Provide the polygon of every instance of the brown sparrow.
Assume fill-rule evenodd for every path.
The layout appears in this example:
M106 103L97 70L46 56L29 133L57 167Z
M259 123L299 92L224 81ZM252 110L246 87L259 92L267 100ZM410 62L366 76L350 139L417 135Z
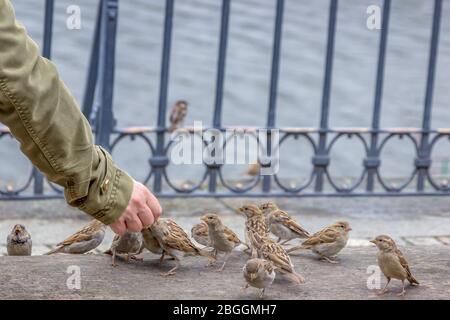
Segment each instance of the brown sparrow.
M153 234L155 236L164 252L166 254L174 258L176 262L176 266L167 272L162 274L164 276L175 275L180 265L180 260L177 255L177 251L189 254L197 255L207 257L210 261L215 261L215 258L208 252L195 246L181 227L178 226L173 220L167 219L159 219L150 227Z
M264 259L254 258L247 261L243 268L243 275L247 283L244 288L245 290L250 286L260 289L259 297L263 298L265 290L268 287L272 284L274 280L276 275L274 266L271 262Z
M142 252L143 246L143 237L141 232L131 232L127 231L123 236L115 235L112 243L110 249L104 253L112 255L112 261L111 265L115 267L116 266L115 259L117 254L126 254L127 256L126 260L128 263L133 256Z
M249 165L245 174L252 177L260 175L260 172L261 168L259 163L254 163Z
M11 232L7 237L7 252L9 256L30 256L32 249L32 242L31 237L24 225L20 224L16 224L13 228Z
M224 252L225 254L224 263L218 271L223 271L227 261L233 249L241 244L241 242L237 235L230 229L223 224L221 220L217 214L210 213L202 216L201 220L205 222L208 226L209 240L210 238L211 245L214 249L216 257L219 252Z
M257 255L256 249L257 245L254 241L256 241L253 234L258 234L262 239L268 235L268 230L266 224L265 218L262 212L258 206L252 204L250 205L245 205L237 210L246 216L245 233L246 243L249 243L252 252L252 256L254 259Z
M370 241L373 243L379 248L378 257L378 263L381 270L387 279L387 282L380 294L387 292L387 288L392 278L397 279L402 281L402 292L397 295L401 296L405 295L405 279L409 281L411 285L419 285L419 283L412 275L408 263L404 257L402 252L398 249L393 239L386 235L381 235Z
M257 250L259 258L262 258L272 262L275 268L276 268L276 272L281 274L296 284L300 284L305 282L305 279L294 270L294 266L288 254L284 248L279 244L267 236L265 237L260 237L257 233L253 233L251 236L255 237L255 243L257 246Z
M145 248L151 252L155 254L161 254L160 261L161 264L166 254L161 247L158 241L149 227L141 231L143 238L143 248ZM184 234L187 238L187 235L184 231L174 220L170 219L165 219L165 223L166 222L168 227L174 232L179 232L177 233Z
M204 221L193 226L191 230L191 235L194 240L198 243L203 245L207 247L211 247L210 242L208 230L208 226Z
M261 205L260 208L266 218L266 223L269 229L274 235L278 237L278 241L279 243L282 239L286 240L281 243L282 245L293 239L298 238L309 238L310 236L309 232L299 225L288 213L284 211L279 209L275 203L271 202L268 202Z
M170 115L170 118L169 118L171 125L168 131L171 133L175 131L178 127L182 125L187 114L188 109L188 105L187 101L182 100L178 100L172 108Z
M318 255L324 260L331 263L337 263L339 262L333 258L346 246L349 236L349 231L352 230L348 222L344 221L339 221L332 225L321 230L314 234L300 245L287 250L288 253L301 249L311 249L314 253Z
M106 227L103 223L97 220L92 220L91 222L80 230L63 241L57 244L56 248L46 253L46 255L57 253L79 254L83 254L88 252L98 247L102 242L104 238Z

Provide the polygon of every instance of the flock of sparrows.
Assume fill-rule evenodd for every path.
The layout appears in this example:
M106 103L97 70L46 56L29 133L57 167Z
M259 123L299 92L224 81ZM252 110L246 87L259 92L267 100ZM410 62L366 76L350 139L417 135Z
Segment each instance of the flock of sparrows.
M278 274L297 284L305 283L305 279L296 271L289 254L299 250L311 250L323 261L331 263L339 263L335 256L346 246L351 228L347 221L339 221L311 235L286 212L282 210L272 201L260 205L248 204L236 210L245 216L245 241L241 240L232 230L223 223L219 215L212 213L206 213L201 218L201 222L192 227L191 236L202 248L195 244L184 230L171 218L160 218L150 227L138 232L126 232L123 236L116 235L106 253L112 255L112 265L116 267L116 255L125 256L127 261L131 259L142 260L139 256L145 249L160 256L160 264L167 255L175 261L175 266L161 276L175 275L183 255L203 256L209 261L208 265L214 265L219 258L219 254L223 254L223 261L218 271L223 270L231 253L236 247L243 245L250 258L243 267L243 275L246 281L245 289L250 286L260 289L260 297L263 297L265 289L271 285ZM379 294L384 294L391 279L401 280L403 286L400 295L405 295L405 279L413 285L420 284L412 275L406 259L389 236L381 235L370 241L379 248L378 261L381 270L387 278L387 284ZM104 239L106 226L97 220L93 220L86 226L60 243L52 250L46 254L62 253L71 254L84 254L98 247ZM32 242L31 237L23 225L17 224L13 229L7 239L7 247L8 255L31 255ZM296 238L302 239L302 244L285 249L283 245ZM276 242L270 234L277 236Z

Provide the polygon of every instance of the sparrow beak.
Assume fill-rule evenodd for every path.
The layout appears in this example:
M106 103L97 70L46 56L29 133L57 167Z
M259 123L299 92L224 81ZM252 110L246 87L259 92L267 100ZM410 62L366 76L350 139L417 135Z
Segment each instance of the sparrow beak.
M372 243L375 245L376 245L376 240L375 239L373 240L368 241Z
M206 218L202 216L200 219L201 220L205 222L206 222Z
M17 228L15 228L14 232L17 236L18 235L21 233L21 230L18 226Z
M350 227L346 228L347 233L348 232L353 230L351 229L353 228Z

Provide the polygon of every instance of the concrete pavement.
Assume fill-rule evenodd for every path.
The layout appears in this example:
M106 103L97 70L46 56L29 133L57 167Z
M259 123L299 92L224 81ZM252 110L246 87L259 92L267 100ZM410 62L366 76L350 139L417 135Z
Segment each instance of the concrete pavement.
M337 220L345 219L349 221L353 229L349 243L340 256L341 265L332 265L318 261L310 252L302 253L293 257L297 271L307 278L307 283L297 287L279 277L267 292L268 299L450 299L450 199L445 197L430 198L291 198L275 199L279 206L292 214L311 233ZM162 278L159 272L166 271L174 264L170 260L159 266L156 255L146 254L144 262L120 263L117 268L111 268L109 256L101 254L111 244L112 234L109 229L101 246L93 254L80 256L61 255L40 256L62 240L86 224L89 220L84 214L68 207L62 200L15 202L0 202L0 255L6 253L6 237L15 223L24 223L33 237L33 257L0 257L0 299L257 299L257 291L250 288L245 294L240 290L244 283L241 272L247 257L241 250L234 252L224 272L220 273L205 267L206 260L186 256L176 277ZM369 289L367 283L382 286L385 280L380 274L372 274L376 267L376 250L367 240L379 234L390 234L403 250L411 266L412 272L421 283L420 287L408 289L405 298L396 297L401 285L395 280L391 285L391 293L379 298L375 290ZM187 232L203 212L210 211L220 212L225 223L243 237L244 218L236 213L235 209L245 203L267 201L269 199L161 199L165 216L173 217ZM68 289L67 283L74 266L80 271L81 289Z
M173 266L173 261L165 261L163 265L159 265L157 256L148 254L143 262L133 261L129 263L120 260L115 268L110 265L110 255L84 255L80 256L59 254L51 256L13 257L0 257L1 278L0 285L0 299L171 299L258 299L257 290L252 287L242 292L244 281L241 270L247 258L246 253L234 251L223 273L216 272L216 268L206 267L207 260L197 257L185 257L177 274L171 277L162 277L160 273L166 271ZM266 299L450 299L450 252L446 246L433 246L427 247L411 246L404 249L404 253L410 264L412 272L421 284L417 287L406 287L406 297L396 297L401 289L401 282L393 280L390 285L390 291L382 297L377 295L377 288L383 287L386 281L376 270L376 247L346 248L339 257L341 264L335 265L319 261L311 253L303 253L292 258L297 271L307 279L304 285L295 285L278 276L271 287L266 290ZM79 275L79 287L74 277Z

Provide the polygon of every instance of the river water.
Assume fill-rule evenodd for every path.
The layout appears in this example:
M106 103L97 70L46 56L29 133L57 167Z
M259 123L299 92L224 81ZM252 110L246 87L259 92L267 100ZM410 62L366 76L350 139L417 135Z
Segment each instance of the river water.
M242 125L265 126L266 118L275 8L275 0L232 0L223 110L223 124L227 126ZM319 122L322 88L329 0L286 0L284 19L276 126L317 127ZM129 0L120 2L114 107L119 126L138 125L155 126L158 97L164 6L164 0ZM386 63L381 122L381 127L420 127L424 97L433 7L433 0L393 0L392 4ZM175 7L170 79L169 104L181 98L189 101L190 108L186 123L191 125L194 120L202 121L206 127L211 124L214 96L221 0L177 0ZM340 0L338 12L329 123L331 127L370 127L374 92L379 30L369 30L366 25L368 5L382 5L380 0ZM79 102L82 98L96 11L96 0L56 0L52 57L59 69L62 77ZM450 126L450 0L444 0L436 78L432 124L436 128ZM333 149L330 171L337 176L359 176L364 152L356 139L344 140ZM280 175L305 177L311 169L311 148L302 140L288 142L281 151L282 158ZM414 148L404 140L390 143L383 152L383 174L394 177L407 175L412 171ZM15 143L7 139L0 139L1 164L0 169L1 184L25 179L29 164L19 153ZM13 0L17 17L27 28L31 37L41 44L44 0ZM117 161L139 179L146 176L148 154L143 144L134 144L122 144L117 151ZM446 140L435 148L433 172L445 174L447 160L450 156L450 145ZM70 30L66 27L67 7L75 4L81 8L81 30ZM174 176L195 177L201 169L192 165L189 170L172 169ZM243 169L234 167L231 171L238 173Z

